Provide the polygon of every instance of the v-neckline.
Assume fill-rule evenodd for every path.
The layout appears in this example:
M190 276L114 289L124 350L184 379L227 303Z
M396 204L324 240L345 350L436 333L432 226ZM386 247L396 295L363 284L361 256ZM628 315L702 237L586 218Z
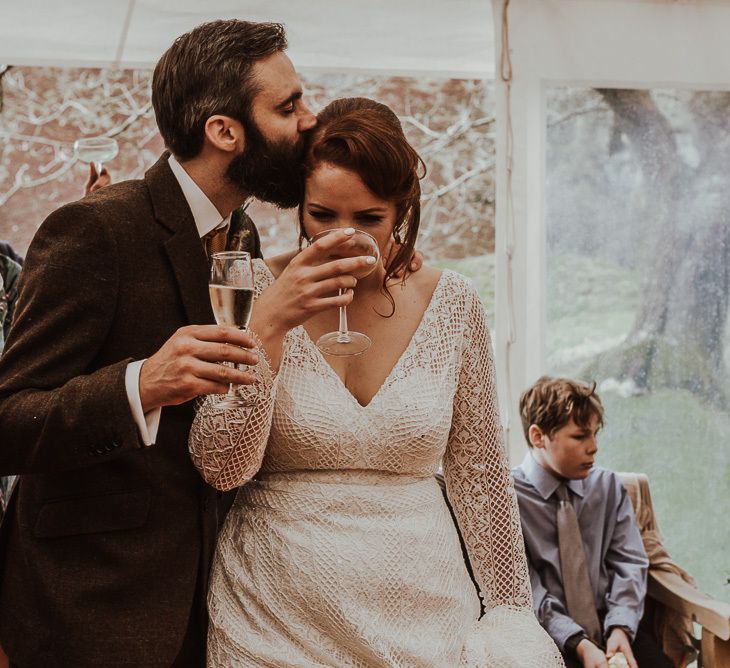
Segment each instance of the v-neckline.
M405 347L375 393L366 404L361 404L349 389L334 369L329 363L323 353L319 350L304 326L300 325L289 331L300 330L307 345L313 350L315 355L337 382L356 406L363 410L368 409L380 395L411 349L435 303L438 294L442 289L447 274L451 273L449 269L443 269L434 288L428 303L422 314L418 324ZM272 281L277 279L266 262L262 261Z
M418 324L406 345L389 372L379 386L377 390L366 404L361 404L327 360L324 354L319 350L304 326L299 326L307 343L319 360L323 364L356 406L363 410L369 409L389 383L392 377L408 354L420 332L436 301L437 295L442 288L445 275L450 271L444 268L434 288L428 303L422 314Z

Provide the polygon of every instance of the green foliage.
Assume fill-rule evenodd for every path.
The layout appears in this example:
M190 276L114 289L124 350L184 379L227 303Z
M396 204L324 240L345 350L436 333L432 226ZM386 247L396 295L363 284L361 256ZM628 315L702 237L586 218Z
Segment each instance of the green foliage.
M655 508L666 546L674 559L694 576L701 589L722 600L730 601L730 591L723 586L726 574L730 569L730 554L727 549L730 524L727 508L730 489L730 449L726 445L730 429L730 414L712 409L688 391L663 390L625 399L609 391L601 394L606 409L607 423L599 441L599 464L613 470L643 472L649 475Z
M657 515L670 554L695 577L700 588L721 599L730 601L730 591L723 584L730 567L730 554L727 549L730 521L727 510L730 493L730 413L715 407L686 390L659 390L636 396L622 396L613 391L600 391L606 410L606 426L599 439L599 464L613 470L643 472L649 476ZM640 296L640 275L619 265L573 255L552 254L549 259L547 301L547 370L550 374L575 376L600 383L610 378L622 362L621 343L631 327ZM691 353L680 354L666 343L658 352L659 377L677 374L679 369L696 362Z

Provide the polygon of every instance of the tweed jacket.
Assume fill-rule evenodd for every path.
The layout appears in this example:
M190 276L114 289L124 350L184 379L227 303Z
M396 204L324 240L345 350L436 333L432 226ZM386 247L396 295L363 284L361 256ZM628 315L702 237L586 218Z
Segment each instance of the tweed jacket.
M125 373L128 362L151 356L181 325L214 323L207 287L208 262L190 210L164 155L141 179L112 185L50 214L37 233L26 257L15 319L0 365L0 475L20 474L0 534L3 561L0 576L0 644L18 666L169 666L177 655L189 620L196 586L203 592L218 528L233 496L218 493L203 482L188 457L187 438L193 415L193 402L163 408L155 445L144 448L131 414L125 390ZM242 225L253 227L246 215Z

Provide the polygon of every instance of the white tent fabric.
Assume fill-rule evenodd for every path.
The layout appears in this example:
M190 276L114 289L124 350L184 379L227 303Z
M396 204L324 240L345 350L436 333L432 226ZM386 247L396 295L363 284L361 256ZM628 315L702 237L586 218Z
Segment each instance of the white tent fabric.
M0 5L0 64L25 65L150 68L176 36L203 22L219 18L239 18L258 21L277 21L286 25L290 43L290 56L300 70L359 71L394 74L432 74L457 77L484 78L493 76L494 46L490 0L367 0L311 0L305 3L285 0L128 0L1 0Z
M730 90L730 41L727 37L730 26L730 3L726 0L512 0L493 0L498 53L497 69L496 266L496 358L504 421L508 434L512 461L519 461L526 447L517 412L519 393L544 372L545 332L545 88L553 86L632 88L683 88L701 90Z

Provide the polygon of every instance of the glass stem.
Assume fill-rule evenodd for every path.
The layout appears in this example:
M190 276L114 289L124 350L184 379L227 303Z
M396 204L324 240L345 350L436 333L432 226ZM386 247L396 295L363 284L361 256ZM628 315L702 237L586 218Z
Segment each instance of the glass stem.
M339 327L337 341L339 343L348 343L351 341L348 330L347 315L345 306L341 306L339 309ZM343 295L343 290L339 288L339 295Z
M94 163L97 174L98 176L99 174L100 177L103 166L103 163L97 161Z

